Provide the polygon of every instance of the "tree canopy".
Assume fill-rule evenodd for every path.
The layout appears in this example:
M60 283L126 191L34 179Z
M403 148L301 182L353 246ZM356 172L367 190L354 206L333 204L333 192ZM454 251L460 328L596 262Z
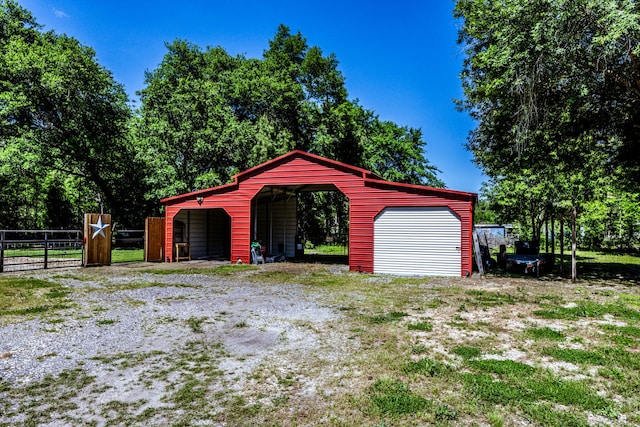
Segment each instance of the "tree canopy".
M8 207L0 221L5 226L34 226L62 227L78 223L83 209L102 204L124 221L136 215L140 205L135 196L136 176L142 170L133 163L135 156L127 139L129 122L131 114L123 87L113 80L111 73L97 63L94 51L72 38L52 32L42 32L30 13L13 1L3 1L0 5L0 160L1 197L11 202L2 204ZM61 215L60 209L66 210L68 215Z
M168 51L159 67L146 74L146 86L140 93L142 102L139 127L140 139L157 174L149 178L155 189L155 198L228 182L233 174L295 149L299 149L369 169L386 178L399 181L443 186L436 175L437 169L424 158L424 142L420 131L381 121L373 112L348 99L345 81L334 55L325 55L318 46L309 47L306 40L300 33L292 34L287 26L281 25L260 60L230 55L221 47L202 49L184 40L176 40L166 45Z
M640 176L640 5L634 0L545 0L532 2L524 0L457 0L454 15L462 21L458 37L466 55L461 76L465 99L458 102L459 108L470 113L477 123L468 140L468 147L474 154L476 162L490 178L486 193L499 212L510 215L509 220L531 221L532 238L538 239L543 220L571 213L573 236L573 278L575 274L576 217L589 203L604 197L611 186L637 193Z
M487 1L473 0L457 0L454 15L463 21L458 38L466 53L461 76L465 99L458 102L459 108L469 112L478 124L469 136L468 147L474 154L475 160L490 178L495 194L511 188L537 198L537 210L544 206L548 214L576 207L603 195L602 184L608 182L636 193L640 182L640 61L640 6L634 1L604 0L547 0L535 2L520 0ZM517 198L513 198L512 207L521 203Z
M139 227L146 216L160 213L159 198L230 182L232 175L296 148L366 168L385 178L405 182L442 186L435 167L424 158L425 143L419 130L380 120L375 113L349 99L344 79L334 54L325 55L319 47L309 45L300 33L294 34L285 26L280 26L260 59L232 56L221 47L201 48L184 39L166 43L167 52L158 68L146 72L146 86L140 93L141 107L132 112L124 89L96 59L94 50L69 36L43 31L30 13L13 0L0 0L0 199L0 228L72 227L81 224L83 212L105 209L124 225ZM315 220L329 223L340 207ZM320 204L328 201L321 195L306 202Z
M466 53L461 77L466 99L459 103L461 109L468 111L479 123L469 139L469 147L474 153L478 163L491 178L517 173L521 167L541 167L545 164L560 165L569 173L593 167L636 191L640 180L640 61L640 6L636 1L604 0L548 0L533 2L518 0L491 1L458 0L454 14L463 21L459 41Z

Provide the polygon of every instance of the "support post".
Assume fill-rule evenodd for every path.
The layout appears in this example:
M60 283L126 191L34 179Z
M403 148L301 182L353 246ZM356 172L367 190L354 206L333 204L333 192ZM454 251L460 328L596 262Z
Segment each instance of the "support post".
M545 218L545 253L549 254L549 239L548 222L548 218Z
M553 218L551 222L551 240L552 254L554 257L555 259L555 218Z
M577 239L576 227L577 211L575 207L573 207L572 212L572 222L571 226L572 238L572 244L571 267L571 279L574 284L577 280L577 261L576 257Z
M49 247L48 240L48 234L46 230L44 233L44 269L47 269L48 267L48 245Z
M479 244L479 240L478 236L477 231L474 226L472 233L474 248L476 263L477 264L479 273L481 276L484 275L484 268L482 260L482 257Z
M561 260L560 267L560 273L561 277L564 277L564 216L560 216L560 262Z
M4 247L5 233L4 231L0 231L0 272L1 274L4 270L3 271L4 265Z

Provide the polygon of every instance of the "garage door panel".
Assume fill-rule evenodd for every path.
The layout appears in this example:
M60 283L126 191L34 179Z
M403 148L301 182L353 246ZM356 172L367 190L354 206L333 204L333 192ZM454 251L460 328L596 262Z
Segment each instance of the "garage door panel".
M400 208L386 208L374 221L374 272L409 275L425 275L460 276L461 268L461 221L450 209L441 207L408 207Z

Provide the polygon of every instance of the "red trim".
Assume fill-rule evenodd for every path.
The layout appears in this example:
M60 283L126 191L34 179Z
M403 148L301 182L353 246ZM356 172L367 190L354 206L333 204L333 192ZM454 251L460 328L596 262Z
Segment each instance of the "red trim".
M415 190L419 192L434 195L440 194L441 195L457 196L466 199L477 200L477 194L475 193L465 192L454 190L426 186L420 185L388 181L381 179L364 178L363 180L365 184L369 184L377 186L394 188L408 190Z
M237 174L232 177L238 182L247 176L251 176L258 172L282 161L288 158L292 158L301 157L306 158L335 166L340 168L349 170L356 174L361 174L364 178L367 176L378 177L373 173L365 169L350 165L301 150L294 150L290 152Z
M160 200L161 203L167 203L190 198L201 195L205 197L211 194L222 192L226 190L231 190L236 188L238 184L236 180L235 182L201 190L197 190L192 192L186 193L161 199Z

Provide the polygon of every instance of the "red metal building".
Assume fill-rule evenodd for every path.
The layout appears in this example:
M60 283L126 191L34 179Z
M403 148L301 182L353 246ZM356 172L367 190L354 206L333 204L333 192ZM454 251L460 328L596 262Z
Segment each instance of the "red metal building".
M472 227L473 209L477 199L477 194L387 181L366 170L301 151L293 151L238 174L233 183L180 195L160 200L166 205L165 246L166 261L173 261L176 256L176 243L188 243L191 258L225 258L233 262L250 263L250 243L255 240L261 240L269 253L278 253L290 257L295 256L297 227L297 196L300 192L340 191L349 199L349 268L353 271L417 275L465 276L472 271Z

